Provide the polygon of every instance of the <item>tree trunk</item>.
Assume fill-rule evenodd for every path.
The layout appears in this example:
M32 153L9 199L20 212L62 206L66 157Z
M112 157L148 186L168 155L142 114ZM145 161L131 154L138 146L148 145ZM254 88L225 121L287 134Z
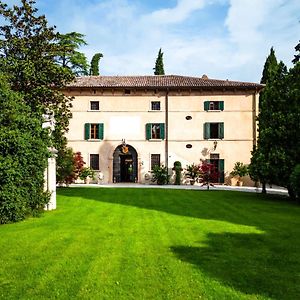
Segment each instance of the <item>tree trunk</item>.
M266 188L266 184L264 181L262 184L262 193L265 194L267 193Z
M289 195L292 200L296 200L296 195L291 186L289 185L287 186L288 192Z

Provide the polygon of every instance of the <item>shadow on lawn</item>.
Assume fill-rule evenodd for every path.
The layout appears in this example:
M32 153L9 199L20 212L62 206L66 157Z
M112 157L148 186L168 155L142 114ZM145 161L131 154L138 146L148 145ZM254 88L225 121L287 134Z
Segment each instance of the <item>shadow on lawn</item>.
M244 192L222 191L207 191L185 190L152 189L118 188L114 189L106 188L59 188L58 195L73 197L75 196L85 199L108 203L112 203L152 210L160 211L176 215L197 218L225 221L242 225L257 226L264 226L264 220L256 217L257 214L284 213L287 209L289 218L291 213L298 215L300 214L300 207L295 204L284 201L282 196L256 194ZM270 205L265 205L267 200Z
M300 289L300 207L291 203L281 201L279 197L258 195L247 193L213 191L209 192L203 191L162 190L152 189L112 189L72 188L59 190L58 195L74 197L124 205L165 212L171 214L210 220L226 221L231 223L255 227L264 233L259 234L247 233L208 233L206 246L195 246L177 245L170 248L173 254L179 259L194 265L209 276L243 293L259 295L276 299L299 299Z
M196 247L188 246L177 246L171 247L171 251L175 254L178 259L193 264L204 273L228 286L245 294L260 296L273 299L299 299L300 291L300 267L299 254L290 250L288 244L286 253L283 245L282 249L276 249L276 247L280 248L280 241L274 243L274 236L266 235L233 233L213 234L208 234L208 242L207 246Z

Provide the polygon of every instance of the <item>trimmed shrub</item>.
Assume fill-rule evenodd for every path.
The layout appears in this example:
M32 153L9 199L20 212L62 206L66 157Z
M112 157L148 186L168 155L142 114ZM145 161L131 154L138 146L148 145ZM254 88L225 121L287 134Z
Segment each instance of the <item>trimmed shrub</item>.
M175 172L175 185L180 185L181 183L181 173L183 169L182 168L181 162L180 161L176 161L175 160L173 169Z

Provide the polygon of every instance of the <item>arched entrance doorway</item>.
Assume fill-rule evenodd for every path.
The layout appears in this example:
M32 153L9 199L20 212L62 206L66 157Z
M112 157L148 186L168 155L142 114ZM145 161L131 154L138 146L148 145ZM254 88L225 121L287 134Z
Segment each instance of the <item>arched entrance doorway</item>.
M138 159L136 150L131 146L129 145L119 145L115 150L113 156L113 182L137 182L138 180L138 176L137 163Z

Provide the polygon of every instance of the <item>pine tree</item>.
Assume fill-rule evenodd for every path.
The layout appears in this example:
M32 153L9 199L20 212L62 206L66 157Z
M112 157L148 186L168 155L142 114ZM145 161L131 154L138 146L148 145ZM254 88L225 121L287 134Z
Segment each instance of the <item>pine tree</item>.
M98 76L100 74L99 71L99 63L100 59L104 56L100 53L96 53L92 58L91 62L90 75L94 76Z
M88 75L88 68L89 68L86 56L81 52L77 51L81 46L88 45L84 39L84 35L80 33L76 32L72 32L65 34L58 34L58 45L61 47L62 51L61 50L56 58L57 62L62 65L62 67L68 68L77 76Z
M154 75L165 75L163 59L163 53L160 47L158 54L155 64L155 68L153 68L154 70Z

